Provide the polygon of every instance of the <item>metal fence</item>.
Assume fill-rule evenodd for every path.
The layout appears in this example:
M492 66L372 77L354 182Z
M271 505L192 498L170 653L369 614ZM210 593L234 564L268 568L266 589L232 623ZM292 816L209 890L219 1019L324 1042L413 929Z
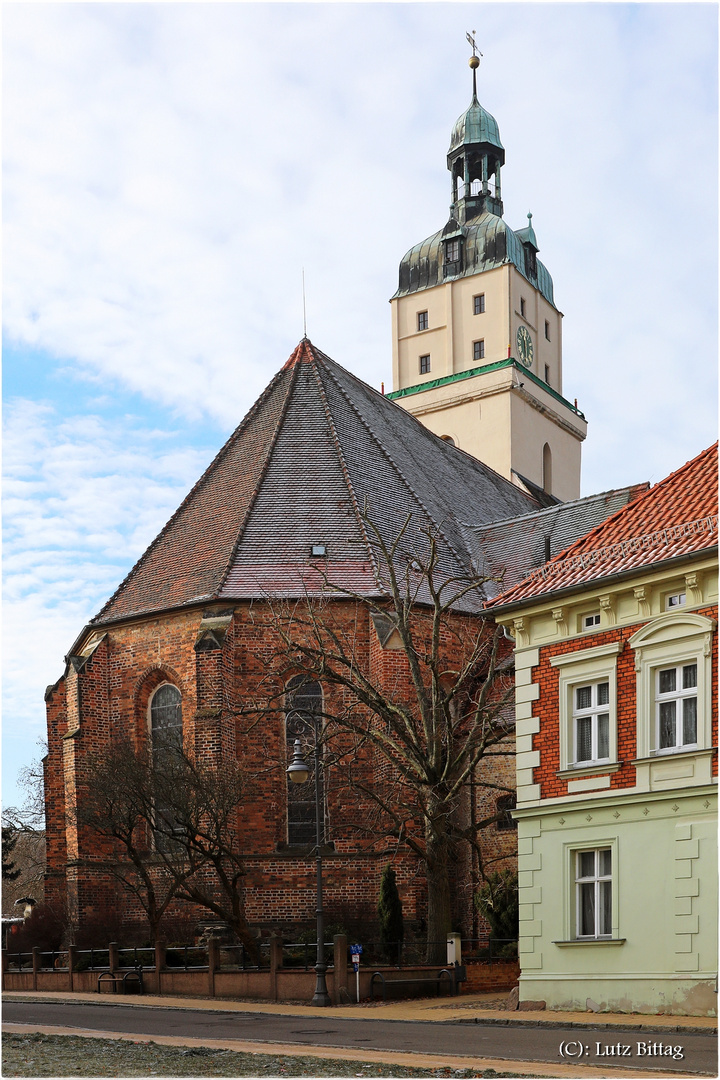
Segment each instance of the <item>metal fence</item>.
M117 952L118 960L118 966L121 970L126 968L131 969L143 968L145 970L154 969L155 965L155 949L150 947L140 948L134 947L132 948L119 948Z
M74 970L79 972L85 970L100 970L107 969L110 964L110 955L108 949L96 949L92 948L84 950L79 949L75 951L75 959Z
M257 949L257 963L253 963L244 944L234 945L219 945L219 971L255 971L263 969L269 969L270 965L269 948L269 943L258 942Z
M6 964L8 970L22 971L28 969L32 970L32 952L26 953L20 952L12 953L6 952Z
M317 951L317 943L302 942L304 943L283 943L282 950L282 966L286 968L295 967L307 971L315 966ZM334 942L325 942L326 960L331 962L328 966L332 967Z

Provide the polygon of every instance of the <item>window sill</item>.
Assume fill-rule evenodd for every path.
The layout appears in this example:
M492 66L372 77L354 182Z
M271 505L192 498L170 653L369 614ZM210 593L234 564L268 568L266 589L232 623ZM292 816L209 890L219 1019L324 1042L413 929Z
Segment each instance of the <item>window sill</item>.
M655 751L646 756L631 760L629 763L634 766L642 764L654 763L660 761L675 760L679 758L685 758L705 756L711 756L717 748L713 747L703 748L695 747L689 749L679 748L675 750L671 749L660 751Z
M625 944L626 938L619 939L603 938L590 938L588 939L577 939L553 941L553 944L559 947L590 946L596 947L603 946L621 946Z
M615 773L621 768L623 762L612 762L610 763L605 763L569 766L557 772L556 777L562 779L569 779L581 777Z

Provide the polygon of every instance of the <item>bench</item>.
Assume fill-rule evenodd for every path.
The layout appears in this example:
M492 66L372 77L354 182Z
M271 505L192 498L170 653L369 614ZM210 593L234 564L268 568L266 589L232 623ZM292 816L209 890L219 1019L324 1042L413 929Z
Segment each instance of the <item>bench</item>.
M97 992L101 994L101 984L103 980L110 980L114 994L116 992L119 985L123 994L128 992L127 988L129 984L137 983L139 990L139 994L144 993L142 967L138 966L137 967L124 973L114 973L110 970L101 972L97 981Z
M375 979L379 980L382 990L382 1000L386 1002L386 987L408 984L431 984L436 986L439 997L442 985L446 983L450 988L450 995L456 992L456 977L447 969L443 969L436 975L419 975L407 978L386 980L382 972L377 971L373 973L371 980L371 999L375 1000ZM461 977L457 981L463 981Z

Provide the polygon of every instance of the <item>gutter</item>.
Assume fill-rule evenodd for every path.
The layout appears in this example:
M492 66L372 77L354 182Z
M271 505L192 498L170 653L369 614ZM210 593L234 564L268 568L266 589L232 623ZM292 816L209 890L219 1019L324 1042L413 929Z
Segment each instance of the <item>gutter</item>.
M718 552L718 545L692 552L650 564L643 564L630 569L576 583L561 589L535 594L512 603L494 605L490 602L485 609L490 615L496 612L509 613L543 601L551 597L562 597L574 594L589 587L603 586L603 584L624 581L643 573L656 572L703 558L707 558Z

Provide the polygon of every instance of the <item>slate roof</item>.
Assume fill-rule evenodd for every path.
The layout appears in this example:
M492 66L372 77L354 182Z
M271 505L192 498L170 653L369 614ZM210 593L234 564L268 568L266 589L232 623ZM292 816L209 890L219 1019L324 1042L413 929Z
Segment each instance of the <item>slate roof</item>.
M527 578L497 597L490 605L499 607L510 607L539 597L574 588L618 574L716 548L718 540L718 472L716 443L605 520L546 564L532 572Z
M506 591L525 578L530 571L545 564L550 559L611 515L649 489L650 485L646 482L612 490L565 503L557 503L533 513L483 526L463 525L463 533L477 573L490 579L486 585L486 592L493 596Z
M388 544L394 541L409 515L408 547L420 550L424 543L423 529L438 529L443 539L442 574L470 574L471 561L460 519L484 524L537 509L536 501L487 466L429 432L412 415L346 371L304 338L185 499L95 619L93 625L211 600L314 594L323 588L320 566L330 582L369 595L383 592L383 567L362 515L365 506ZM327 560L311 560L310 546L319 542L327 545Z

